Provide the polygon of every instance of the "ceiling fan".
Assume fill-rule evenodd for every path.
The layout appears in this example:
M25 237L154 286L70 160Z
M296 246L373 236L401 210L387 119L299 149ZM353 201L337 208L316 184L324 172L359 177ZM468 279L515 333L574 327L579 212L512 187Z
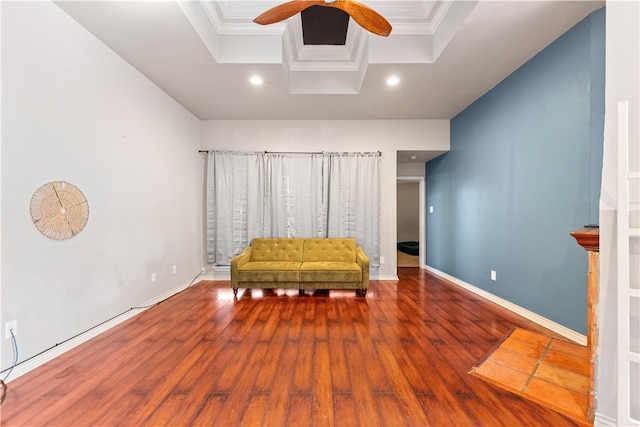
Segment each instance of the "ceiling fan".
M312 6L321 6L334 7L345 12L357 23L366 30L372 33L385 37L390 34L392 28L388 21L378 13L372 9L354 0L293 0L274 7L268 10L254 19L254 22L263 25L273 24L289 18Z

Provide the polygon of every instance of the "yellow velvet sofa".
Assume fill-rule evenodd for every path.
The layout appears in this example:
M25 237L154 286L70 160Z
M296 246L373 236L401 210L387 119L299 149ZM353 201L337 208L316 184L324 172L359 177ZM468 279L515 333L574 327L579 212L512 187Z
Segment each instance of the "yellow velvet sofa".
M255 238L249 247L231 260L231 286L236 296L239 288L294 288L299 290L300 295L304 294L305 289L355 289L358 296L365 296L369 282L369 260L362 248L357 246L354 238Z

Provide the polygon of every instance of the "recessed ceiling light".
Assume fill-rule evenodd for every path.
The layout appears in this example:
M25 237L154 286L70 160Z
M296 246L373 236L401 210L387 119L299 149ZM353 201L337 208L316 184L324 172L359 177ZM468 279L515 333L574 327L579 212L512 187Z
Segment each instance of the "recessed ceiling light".
M410 160L415 160L418 158L414 155L413 154L410 158L412 159Z
M392 86L398 85L400 81L399 77L395 76L389 76L386 81L387 85Z
M249 80L252 85L257 86L261 85L263 83L263 79L259 76L255 75L253 76L251 76Z

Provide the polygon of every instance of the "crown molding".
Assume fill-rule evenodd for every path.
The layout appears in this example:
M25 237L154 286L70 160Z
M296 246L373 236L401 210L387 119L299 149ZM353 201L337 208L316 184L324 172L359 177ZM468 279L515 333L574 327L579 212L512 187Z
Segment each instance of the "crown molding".
M257 63L282 64L290 93L334 94L358 93L363 82L369 63L433 63L456 33L478 0L369 0L365 3L387 18L394 28L390 37L372 36L353 21L349 21L345 46L308 46L303 43L301 16L297 14L283 22L264 26L253 23L253 18L282 2L268 0L229 0L178 2L182 10L217 63Z

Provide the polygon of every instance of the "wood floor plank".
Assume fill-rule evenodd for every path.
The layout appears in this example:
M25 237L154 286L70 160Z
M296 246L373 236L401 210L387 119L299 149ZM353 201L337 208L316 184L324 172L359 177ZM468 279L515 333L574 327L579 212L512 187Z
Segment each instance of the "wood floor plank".
M552 425L556 427L576 426L570 419L466 373L514 326L546 334L550 332L428 272L415 268L400 268L398 281L371 281L367 297L357 297L353 291L308 291L301 297L296 290L244 290L234 299L228 282L204 281L141 313L29 373L12 380L0 416L2 426L88 425L255 426L475 426ZM548 351L549 363L571 370L563 377L569 386L574 375L584 372L584 361L573 361L581 352L560 344ZM559 393L552 398L575 398L574 393ZM541 375L553 375L543 369Z
M184 419L180 413L181 408L185 408L185 401L188 395L181 393L171 393L156 407L151 415L147 419L144 424L149 425L155 425L155 426L180 424ZM191 417L185 418L190 419Z
M424 413L420 411L415 411L414 408L421 406L416 397L412 388L405 376L403 367L399 365L398 360L385 342L377 342L376 349L383 363L386 368L386 372L389 379L394 400L403 414L406 414L408 425L427 425L427 419ZM387 421L383 424L387 425Z
M306 300L302 300L293 304L293 309L291 313L291 317L289 326L288 331L289 329L288 339L295 342L299 342L302 331L302 329L305 311L306 305L302 302Z
M333 397L334 419L340 422L336 425L347 427L356 427L365 424L361 424L358 419L354 396L350 393L333 393Z
M278 426L286 424L289 407L289 399L291 392L293 377L293 373L297 356L298 344L288 339L285 344L279 364L276 369L275 379L269 394L269 400L266 413L265 418L271 425ZM291 322L285 322L290 325Z
M176 365L170 375L158 376L157 380L142 404L136 408L136 410L130 414L129 419L131 424L136 425L142 425L154 413L156 409L164 400L168 396L176 381L176 377L181 378L187 371L191 369L203 353L207 351L208 347L204 342L193 349L180 363Z
M472 396L463 396L458 402L465 413L470 415L473 421L473 425L486 425L498 427L509 427L521 425L519 420L515 420L515 424L513 419L506 419L497 415L491 408L478 399Z
M268 400L268 396L265 394L252 394L249 398L243 415L239 425L249 427L258 427L263 425L264 421L264 416Z
M314 322L315 340L318 341L323 341L328 340L328 324L327 303L326 299L315 300L315 308L316 306L315 317L311 320Z
M50 411L54 410L55 402L61 399L66 401L72 392L82 386L86 379L84 373L88 370L92 370L92 376L99 380L102 375L111 375L130 363L124 360L119 363L107 363L113 354L109 347L118 348L121 353L126 354L132 349L136 348L143 351L153 344L143 335L137 337L131 342L123 345L121 340L113 330L121 330L126 326L120 325L107 332L111 339L106 338L104 334L87 343L75 348L53 360L46 363L38 369L39 375L30 375L20 378L24 385L15 393L9 393L8 398L11 403L13 396L18 398L11 412L22 417L24 422L30 416L36 416L43 412L39 409L40 405ZM20 398L20 390L31 390L38 395L38 401L32 401L26 398ZM68 405L68 402L62 402L61 405ZM99 367L98 371L94 367Z
M379 394L374 397L376 402L376 406L382 422L382 426L405 425L418 425L423 426L427 424L425 422L418 424L408 423L405 418L399 402L400 398L392 394Z
M348 356L347 360L348 372L350 377L355 399L356 410L360 421L363 425L381 425L378 416L372 388L369 383L366 367L365 365L368 361L364 358L361 350L355 342L351 341L344 341L345 348L345 352Z
M224 412L231 409L225 406L227 395L222 393L214 393L207 396L198 409L198 411L190 423L185 422L183 425L203 426L212 426L219 425L217 422L218 416ZM122 424L115 424L118 425L126 425L126 421Z
M335 393L347 394L352 392L351 382L348 373L348 369L344 346L344 340L340 323L333 321L328 322L331 374L332 391Z
M322 340L316 341L315 346L312 375L313 410L312 415L312 425L334 427L332 390L331 377L330 348L327 341Z
M111 353L112 362L94 367L86 366L82 369L78 369L63 378L69 378L57 383L60 386L45 396L43 400L48 400L46 410L35 412L28 411L34 416L26 422L35 425L40 425L49 417L71 424L73 420L85 417L84 411L70 410L69 401L75 402L80 405L73 408L81 408L86 404L90 405L97 399L102 400L111 388L109 381L119 382L125 379L131 380L132 376L139 379L138 375L143 375L144 369L151 367L141 359L132 360L127 357L121 358L119 353ZM170 337L147 346L150 341L145 342L142 347L153 354L164 349L177 348L177 343L172 347ZM99 416L98 414L92 413L88 417Z
M399 365L402 367L402 371L408 382L414 392L424 394L429 393L433 393L434 389L430 380L429 375L432 365L429 356L421 351L418 347L416 343L410 342L406 342L403 346L399 347L389 346L390 350L396 357Z
M261 313L268 314L265 319L260 319L265 321L262 329L261 334L259 338L261 340L268 341L272 340L274 335L278 329L278 324L280 323L282 311L284 304L283 302L276 302L273 306L271 311L265 310Z
M124 424L119 420L126 419L127 415L143 404L146 397L145 394L134 392L128 392L117 398L108 405L105 405L104 411L98 416L94 416L95 422L93 425L106 426L118 426ZM88 425L84 419L81 419L67 425Z
M262 367L259 371L254 384L253 393L267 393L272 389L274 382L279 380L276 376L278 372L278 368L282 366L282 361L284 358L284 351L288 330L286 326L290 322L279 322L273 335L262 361Z
M357 339L358 348L362 355L363 363L362 367L366 374L367 384L370 390L374 393L387 393L391 391L389 382L388 373L385 368L384 362L379 356L378 350L371 338L368 334L369 328L367 328L363 322L355 322L354 327Z
M421 394L417 396L421 403L428 420L428 426L438 427L439 426L473 426L477 425L472 416L467 413L461 403L461 399L453 396L449 393L444 393L440 394ZM490 424L483 424L489 427Z
M308 394L312 392L313 382L312 384L314 364L313 363L315 348L315 342L314 325L312 321L303 320L300 335L299 344L299 348L295 365L294 378L292 389L293 393L301 393Z
M245 363L242 364L244 368L236 379L228 394L226 401L227 406L234 409L225 411L217 418L221 425L238 425L245 416L247 405L248 396L252 395L251 391L261 366L262 359L268 346L267 342L257 342L252 346ZM255 335L259 335L259 330Z
M285 425L289 427L302 427L311 425L312 409L313 402L312 401L312 396L305 394L291 394L289 402L289 410L286 424Z

